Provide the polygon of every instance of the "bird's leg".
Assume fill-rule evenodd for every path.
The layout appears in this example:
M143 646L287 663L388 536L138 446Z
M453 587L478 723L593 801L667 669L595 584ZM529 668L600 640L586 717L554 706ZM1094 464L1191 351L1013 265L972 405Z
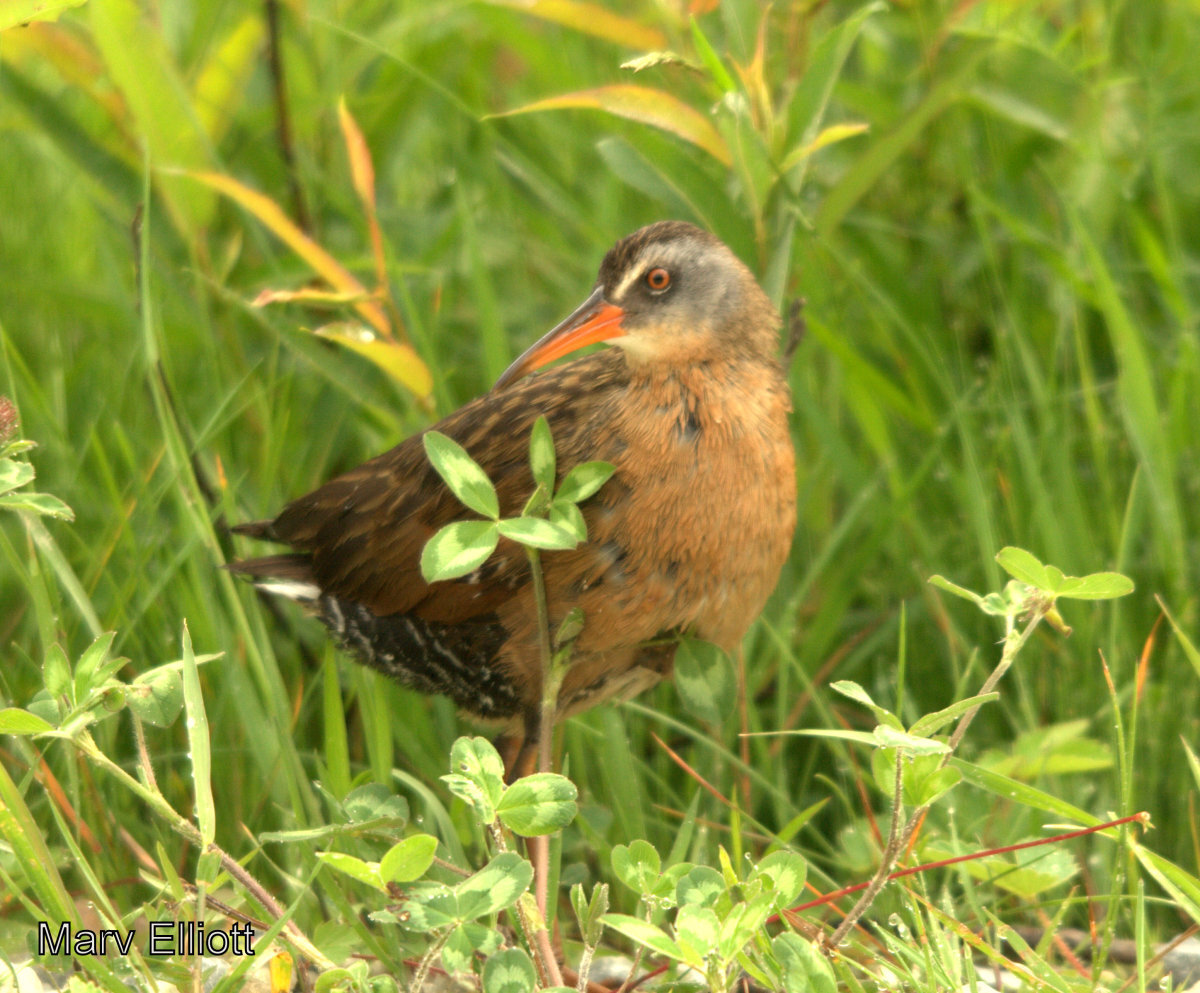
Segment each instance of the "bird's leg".
M524 750L525 740L523 731L513 730L506 730L495 737L492 743L500 755L504 765L504 776L506 784L511 784L517 777L513 775L518 758Z
M539 745L538 738L530 738L522 733L507 732L498 736L493 742L503 761L505 782L510 785L518 779L534 773Z
M493 740L493 744L499 753L504 765L505 782L510 785L518 779L536 772L536 760L538 756L541 724L538 708L528 708L522 716L519 723L504 731Z
M530 568L537 622L541 677L541 691L540 711L526 711L524 716L526 731L526 744L532 736L540 746L535 753L538 759L537 766L541 772L550 772L552 762L552 742L554 717L557 707L557 693L562 679L555 664L556 660L551 648L548 601L539 550L531 546L526 548ZM530 728L537 728L540 734L530 735Z

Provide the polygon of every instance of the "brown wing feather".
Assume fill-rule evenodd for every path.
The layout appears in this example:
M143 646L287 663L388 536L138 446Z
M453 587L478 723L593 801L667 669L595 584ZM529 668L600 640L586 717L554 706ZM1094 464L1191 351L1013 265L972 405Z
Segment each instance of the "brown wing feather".
M427 585L421 576L418 562L426 541L444 524L477 516L459 503L428 462L420 435L414 435L391 450L338 477L288 505L273 522L241 526L241 532L287 544L311 555L311 574L323 592L364 605L377 615L411 613L433 622L452 623L489 615L529 580L526 557L520 548L506 540L478 573L463 580ZM624 359L616 349L610 349L570 362L469 403L433 427L460 443L477 460L495 484L503 517L517 515L532 492L533 483L528 464L528 441L534 419L546 415L557 445L559 478L577 463L605 455L595 447L604 434L605 396L616 396L629 383ZM233 568L256 575L268 574L267 562L293 561L285 556L240 563ZM588 409L591 420L580 421L578 411ZM589 394L585 403L571 401L582 392Z

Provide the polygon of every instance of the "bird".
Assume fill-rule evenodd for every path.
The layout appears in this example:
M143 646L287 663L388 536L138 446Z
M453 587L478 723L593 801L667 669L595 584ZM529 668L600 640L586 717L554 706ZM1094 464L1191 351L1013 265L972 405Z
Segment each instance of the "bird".
M604 256L594 287L581 305L516 359L490 390L432 426L464 447L495 484L502 516L517 516L535 488L527 451L534 421L544 415L555 443L558 480L580 463L601 459L615 467L610 480L580 505L588 536L575 550L541 552L551 632L577 607L584 618L559 691L555 722L606 700L630 698L670 675L680 635L696 636L733 653L772 593L790 549L796 518L795 456L789 428L790 392L778 351L779 314L747 266L717 236L684 221L659 221L618 241ZM483 565L461 578L426 583L418 566L424 544L445 524L474 517L433 470L418 434L286 505L275 518L236 525L235 533L288 546L286 553L234 561L228 568L305 605L359 661L421 692L448 696L464 713L505 726L506 765L529 769L541 734L541 646L529 561L523 548L504 538ZM609 346L542 370L545 365L598 341Z

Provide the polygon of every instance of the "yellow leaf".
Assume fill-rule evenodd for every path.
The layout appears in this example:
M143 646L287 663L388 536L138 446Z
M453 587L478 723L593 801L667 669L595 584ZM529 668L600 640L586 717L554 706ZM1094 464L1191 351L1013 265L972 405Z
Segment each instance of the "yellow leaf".
M864 123L849 123L832 125L824 129L808 144L797 148L787 155L780 168L781 172L786 173L795 166L822 148L866 132L870 127Z
M432 391L432 378L427 366L410 346L391 340L382 340L364 326L344 323L337 323L318 328L313 333L319 336L339 343L365 357L393 379L399 382L420 397L427 397Z
M286 993L292 988L293 962L291 955L285 951L280 951L269 960L270 989L272 993Z
M228 196L251 213L307 263L316 273L337 290L361 297L355 308L371 326L384 335L390 337L392 332L389 321L366 287L331 255L294 224L274 201L230 177L214 173L188 173L191 177Z
M276 303L302 303L325 304L338 306L357 303L362 300L371 298L371 294L351 293L319 289L314 287L306 287L294 290L263 289L250 304L255 307L262 307Z
M599 109L611 114L666 130L699 147L727 167L731 162L730 153L724 141L708 119L693 108L666 92L636 85L620 84L573 92L537 101L495 116L504 116L558 109Z
M351 167L352 181L366 214L371 242L377 283L381 293L386 283L386 262L384 254L382 232L377 219L375 188L375 176L369 148L361 130L342 99L338 106L338 116Z
M0 7L0 30L16 27L39 21L55 21L66 10L83 4L87 0L6 0Z
M350 113L343 98L338 103L338 116L351 167L352 182L359 197L372 211L375 203L375 176L369 150L364 136L356 121Z
M244 99L247 83L258 62L258 55L264 31L262 18L258 15L248 15L230 31L203 65L194 84L194 102L197 117L213 144L218 144L226 132L237 108Z
M645 50L661 49L667 42L662 33L631 19L623 17L599 5L578 0L492 0L493 5L516 10L630 48Z

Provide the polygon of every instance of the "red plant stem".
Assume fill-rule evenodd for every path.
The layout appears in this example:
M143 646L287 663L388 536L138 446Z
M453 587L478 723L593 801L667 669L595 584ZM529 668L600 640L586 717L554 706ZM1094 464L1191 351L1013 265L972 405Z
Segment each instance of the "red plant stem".
M1133 815L1087 828L1042 839L972 853L911 867L893 872L887 877L889 881L933 869L1019 850L1057 843L1136 821L1147 827L1150 822L1149 812L1142 811ZM829 903L842 897L862 890L870 885L869 881L841 889L804 904L789 909L786 913L797 914L814 907ZM768 923L774 923L779 919L777 914Z

